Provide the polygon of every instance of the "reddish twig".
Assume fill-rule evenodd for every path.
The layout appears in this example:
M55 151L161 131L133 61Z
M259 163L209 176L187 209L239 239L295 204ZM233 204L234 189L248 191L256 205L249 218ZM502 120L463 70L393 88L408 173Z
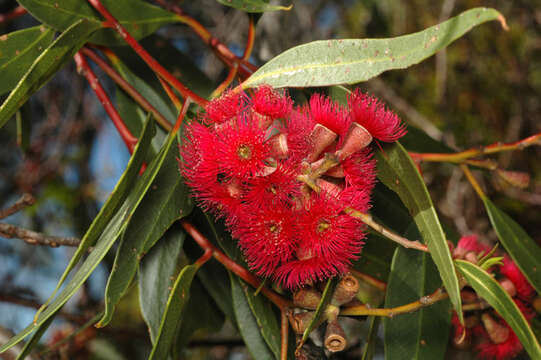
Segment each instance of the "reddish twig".
M80 51L74 57L77 64L77 71L86 78L105 110L113 122L123 140L131 153L133 153L134 148L138 140L133 135L124 122L101 85L97 77L88 64L84 56Z
M157 121L165 130L170 131L172 128L172 124L144 97L113 68L95 52L88 48L85 47L80 51L87 56L99 66L105 73L135 101L145 110L152 113ZM106 54L109 58L118 59L113 53L109 51L110 54Z
M205 106L208 101L194 93L186 87L149 54L137 41L118 21L103 5L100 0L87 0L106 20L104 25L115 30L126 42L147 64L150 68L177 90L185 98L190 97L195 102L201 106Z
M178 111L182 108L182 103L178 97L176 95L167 82L162 79L163 78L157 77L166 93Z
M184 229L205 252L210 251L213 257L227 268L246 282L255 288L257 288L261 285L261 281L246 269L235 262L224 253L218 249L202 234L189 222L186 220L181 220L181 224ZM292 304L289 300L284 298L272 290L266 287L261 287L261 293L263 294L271 301L282 310L284 310L292 306Z
M253 49L255 38L255 25L254 21L253 16L249 15L249 27L247 40L245 49L241 60L248 61L251 55Z
M7 238L18 238L23 240L27 243L33 245L41 245L53 247L64 246L71 246L75 247L79 246L80 239L72 237L66 237L50 236L30 230L4 223L0 223L0 236Z
M6 209L0 210L0 219L3 219L19 211L25 207L29 206L34 204L35 200L32 196L31 194L25 193L13 204L7 208Z
M282 309L281 312L281 345L280 360L287 360L288 348L289 326L289 314L290 310L288 309Z
M213 92L211 96L211 98L215 98L219 96L233 81L237 73L238 68L238 64L235 63L230 69L228 76L224 80Z
M5 14L0 14L0 24L10 21L23 15L27 13L27 10L23 7L19 5L15 8L9 12Z

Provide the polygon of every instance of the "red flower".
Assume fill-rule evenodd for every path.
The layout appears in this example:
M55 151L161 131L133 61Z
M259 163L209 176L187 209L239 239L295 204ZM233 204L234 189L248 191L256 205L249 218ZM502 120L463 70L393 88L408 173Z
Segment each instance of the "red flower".
M505 326L509 331L509 335L506 341L497 344L491 341L486 336L484 339L476 348L478 354L477 354L480 359L491 360L507 360L512 359L518 355L523 349L523 347L515 333L512 330L506 323Z
M246 108L246 94L242 92L238 92L228 91L219 98L209 102L205 109L206 113L205 121L211 124L213 123L220 124L225 122L241 114Z
M312 95L309 102L309 113L313 121L324 126L340 136L344 136L348 131L351 121L345 114L345 112L340 105L334 102L326 96L317 93Z
M286 262L292 259L294 249L297 243L296 237L298 233L297 226L295 222L295 214L287 207L271 207L269 206L257 208L250 206L244 206L242 213L242 221L239 221L233 228L233 235L239 239L239 244L251 269L261 276L273 276L278 265L283 262Z
M250 116L243 116L232 121L226 124L217 131L217 141L214 145L220 162L220 169L224 172L227 177L234 177L243 180L256 175L263 170L266 165L265 161L269 158L271 149L265 138L265 131L256 124Z
M503 264L500 268L500 273L511 281L514 285L516 289L518 297L524 300L530 300L534 296L535 292L534 288L530 284L518 267L515 262L511 260L508 256L504 256Z
M252 99L253 109L256 113L276 119L285 117L292 111L292 100L287 95L283 95L274 90L273 88L267 85L263 85L257 89Z
M390 110L386 110L384 105L376 98L363 93L358 89L352 93L348 99L348 104L352 121L356 122L363 126L375 138L387 142L394 142L406 134L405 128L399 117Z

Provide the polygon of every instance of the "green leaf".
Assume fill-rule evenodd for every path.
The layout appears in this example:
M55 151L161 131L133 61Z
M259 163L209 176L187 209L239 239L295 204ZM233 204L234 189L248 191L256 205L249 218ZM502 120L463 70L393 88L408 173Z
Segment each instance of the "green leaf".
M75 274L66 285L60 293L45 310L36 317L34 323L30 325L1 347L0 348L0 353L14 345L20 341L44 322L70 299L95 269L127 226L136 209L152 183L158 171L161 167L168 152L175 139L175 134L171 134L158 156L151 162L144 173L137 181L133 189L126 200L112 218L99 237L93 250L82 264Z
M177 268L184 241L186 236L185 232L175 227L166 232L158 242L142 260L139 267L139 296L141 312L149 330L151 341L154 345L158 335L162 317L165 311L168 295L172 286L172 280L177 272Z
M16 117L17 139L17 144L25 154L29 150L30 144L30 138L32 126L32 117L31 113L30 108L26 103L16 113Z
M274 87L293 87L326 86L340 84L352 84L367 80L389 70L406 68L423 60L441 50L476 26L490 20L503 19L502 15L496 10L487 8L474 8L444 22L416 33L387 39L357 39L323 40L297 46L286 51L272 59L260 68L242 84L244 88L254 87L261 84L268 84Z
M272 304L262 295L254 296L253 293L255 290L247 285L243 282L239 282L241 286L254 316L265 341L276 358L280 359L280 330L276 315L277 314L273 311Z
M304 332L302 337L302 341L305 342L312 331L320 325L323 318L324 313L331 301L335 289L338 282L337 278L333 277L328 280L324 290L320 301L316 309L313 317L311 321L308 325Z
M53 300L57 292L73 268L78 264L80 260L90 247L94 245L128 195L135 181L148 152L153 137L155 133L155 128L152 121L147 121L142 131L134 152L125 170L116 185L98 214L94 219L89 228L83 237L80 244L61 277L58 282L50 297L38 312L38 314Z
M537 293L541 294L541 249L531 237L525 232L523 228L504 212L494 205L488 198L484 198L483 201L491 223L495 230L498 238L508 253L515 262L526 277L536 290Z
M101 327L107 325L111 319L116 305L127 290L136 272L140 260L171 225L175 221L189 214L193 207L193 202L188 193L188 189L179 173L177 160L178 142L174 141L167 153L164 162L151 186L131 220L123 235L107 285L105 295L105 312L103 317L97 325Z
M378 168L378 178L388 187L397 193L410 212L416 224L438 270L446 290L457 313L462 317L462 308L458 280L447 241L427 189L415 165L404 148L398 142L394 145L385 147L383 152L377 152Z
M236 319L240 332L250 353L254 359L270 360L275 358L274 357L273 353L269 348L262 334L255 317L253 314L240 281L236 276L230 273L230 278L233 302Z
M179 21L178 16L160 8L139 0L100 0L105 7L133 37L139 39L154 32L163 25ZM24 6L33 16L42 22L62 32L78 20L84 19L99 28L103 27L103 19L86 0L19 0L20 4ZM117 45L125 45L125 41L112 29L102 29L89 39L94 43L108 46Z
M46 26L41 25L5 34L0 36L0 77L2 80L0 83L0 95L5 93L13 89L35 60L50 44L53 40L54 36L54 31Z
M385 359L443 359L446 350L448 337L450 330L450 301L444 300L411 313L398 315L392 318L384 318ZM392 261L391 272L387 286L385 308L391 308L417 301L424 296L429 295L441 286L441 281L433 262L428 254L414 250L397 247ZM407 236L420 236L414 224L412 230L407 232Z
M476 292L481 297L489 303L511 327L532 359L541 359L541 348L530 326L517 306L509 295L491 275L476 265L462 260L456 260L457 269L462 273L470 285Z
M377 335L381 318L377 316L369 316L367 320L370 322L367 339L366 338L366 343L363 349L363 354L361 360L372 360L374 356L376 345L377 339L378 339Z
M262 0L216 0L221 4L247 12L254 13L258 13L270 11L285 10L290 10L293 5L286 6L272 5L268 4L268 1Z
M33 348L38 344L40 339L52 323L54 320L58 312L56 312L46 321L33 333L31 337L26 343L21 351L17 356L16 360L20 360L25 359L27 355L29 355Z
M386 282L390 271L390 265L393 253L397 245L388 239L376 233L369 233L366 239L359 259L353 262L353 267L358 270L375 278Z
M4 102L0 108L0 129L28 99L29 97L42 87L47 81L51 79L58 70L67 63L80 48L87 41L89 36L99 28L97 25L84 20L80 20L68 28L53 42L39 56L33 63Z
M161 321L159 332L148 360L159 359L166 359L181 322L181 318L184 307L188 301L190 296L190 289L191 283L199 267L198 265L195 264L184 267L178 276L170 293L167 301L167 305Z

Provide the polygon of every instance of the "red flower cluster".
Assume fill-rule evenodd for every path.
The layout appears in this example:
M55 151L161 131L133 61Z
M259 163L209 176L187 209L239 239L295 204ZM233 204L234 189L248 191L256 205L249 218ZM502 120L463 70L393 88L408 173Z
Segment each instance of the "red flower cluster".
M315 94L306 105L294 107L291 98L267 86L262 86L250 96L241 92L230 92L209 103L199 122L194 121L185 127L186 140L181 149L181 171L203 208L224 219L240 246L251 269L260 276L269 277L289 288L294 288L347 271L350 262L360 254L364 235L361 222L344 213L344 209L349 206L361 211L367 211L375 178L375 163L367 146L374 138L384 141L395 141L406 133L398 117L387 109L376 99L357 91L349 97L347 107L342 106L323 95ZM327 162L331 157L335 163L331 168Z
M465 317L465 327L461 325L456 314L453 314L452 322L454 329L454 343L459 347L465 347L474 344L479 358L487 360L508 360L513 358L523 351L523 347L515 333L503 318L492 310L471 314ZM503 264L495 269L488 269L493 272L499 282L512 298L525 317L529 321L534 317L535 313L531 305L535 292L516 264L508 256L504 254ZM461 238L453 252L454 257L464 259L471 262L476 263L477 259L487 254L491 250L488 246L479 242L477 236L473 235ZM468 303L479 301L478 297L466 288L462 293L463 303Z

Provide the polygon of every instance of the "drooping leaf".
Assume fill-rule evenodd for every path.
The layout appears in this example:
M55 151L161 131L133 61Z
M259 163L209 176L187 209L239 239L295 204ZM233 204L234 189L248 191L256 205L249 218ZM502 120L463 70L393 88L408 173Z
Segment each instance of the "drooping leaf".
M148 360L156 360L166 359L181 322L181 316L185 306L189 299L190 295L190 289L191 283L199 267L196 263L184 267L178 276L170 293L167 302L166 308L161 321L160 328L150 355Z
M78 270L58 295L47 308L36 317L34 322L19 333L0 348L0 353L19 342L30 333L44 323L48 318L69 300L86 280L98 265L128 225L130 219L147 191L152 183L163 163L167 153L174 142L175 135L171 134L167 141L158 155L149 165L146 170L136 183L126 200L112 218L99 237L93 250L82 264Z
M355 39L323 40L297 46L286 51L272 59L260 68L242 84L244 88L250 88L262 84L268 84L274 87L293 87L326 86L340 84L352 84L367 80L389 70L406 68L423 60L441 50L476 26L485 22L498 19L503 19L501 14L494 9L484 8L474 8L444 22L416 33L387 39Z
M100 0L106 9L110 12L131 35L138 39L151 34L163 25L179 21L176 15L160 8L140 0ZM86 0L18 0L36 19L60 31L64 31L78 20L84 19L100 28L103 27L103 19ZM112 29L103 29L91 37L91 42L103 45L124 45L125 41Z
M541 359L541 347L530 326L520 310L510 296L490 274L476 265L462 260L456 260L457 268L465 277L469 284L476 292L481 297L488 302L509 325L513 330L532 359Z
M430 253L442 280L445 288L457 313L462 316L461 307L461 301L458 281L448 244L428 191L415 165L404 148L398 142L394 145L385 147L383 152L377 152L378 177L386 186L397 193L410 212Z
M0 77L2 80L0 83L0 95L5 93L13 89L35 60L50 44L53 40L54 35L54 31L48 27L42 25L6 34L0 36Z
M26 343L21 351L17 356L16 360L22 360L26 358L30 353L35 346L39 343L39 341L54 320L57 313L57 311L35 331L30 338Z
M450 304L448 300L444 300L423 308L411 313L398 315L391 318L384 319L384 343L386 359L405 359L409 360L416 359L438 359L443 358L446 350L448 336L450 332ZM434 263L428 254L414 250L397 247L393 259L386 294L385 308L390 308L407 304L418 300L424 296L432 294L435 290L441 286L441 281ZM420 235L414 225L405 235L415 237Z
M139 267L139 296L141 312L149 330L151 341L155 345L162 318L166 308L168 295L177 271L177 267L185 237L185 232L177 228L173 228L166 232L166 233L142 260Z
M136 272L140 260L171 225L174 221L188 215L192 210L193 202L188 193L188 189L179 173L177 159L178 143L176 139L170 147L163 164L150 188L130 221L129 225L123 235L107 285L105 295L105 312L103 317L97 325L104 326L111 320L116 305L129 286Z
M378 339L377 335L381 319L382 318L375 316L369 316L368 320L370 324L369 326L368 335L366 339L366 343L363 349L363 354L361 360L372 360L375 352L377 339Z
M276 315L272 308L272 304L262 295L254 296L254 289L242 282L239 282L245 295L251 310L260 329L262 335L265 341L276 358L280 359L280 330Z
M488 198L484 198L483 201L491 222L495 230L499 240L523 273L539 294L541 294L541 249L530 236L526 233L522 227L511 218L492 203Z
M32 126L32 120L28 104L25 104L17 111L16 116L17 140L17 144L23 152L28 152L30 145L30 138Z
M99 26L85 20L80 20L69 27L38 56L4 102L0 108L0 128L4 125L28 99L32 95L54 76L57 71L65 65L88 39L90 35L97 30Z
M305 342L312 331L320 325L323 318L324 313L331 301L335 289L338 282L337 278L334 277L327 280L327 283L322 294L321 299L316 309L313 317L304 332L302 337L302 341Z
M360 257L352 263L354 268L379 280L386 282L390 271L390 265L393 254L397 244L376 233L369 233L365 241Z
M230 277L234 309L238 326L241 334L249 351L254 359L269 360L275 359L272 351L271 351L262 335L256 319L253 314L239 280L236 276L230 273Z
M258 13L270 11L283 10L290 10L293 5L286 6L274 5L269 4L268 1L260 0L216 0L220 3L226 6L232 7L246 12L254 13Z

